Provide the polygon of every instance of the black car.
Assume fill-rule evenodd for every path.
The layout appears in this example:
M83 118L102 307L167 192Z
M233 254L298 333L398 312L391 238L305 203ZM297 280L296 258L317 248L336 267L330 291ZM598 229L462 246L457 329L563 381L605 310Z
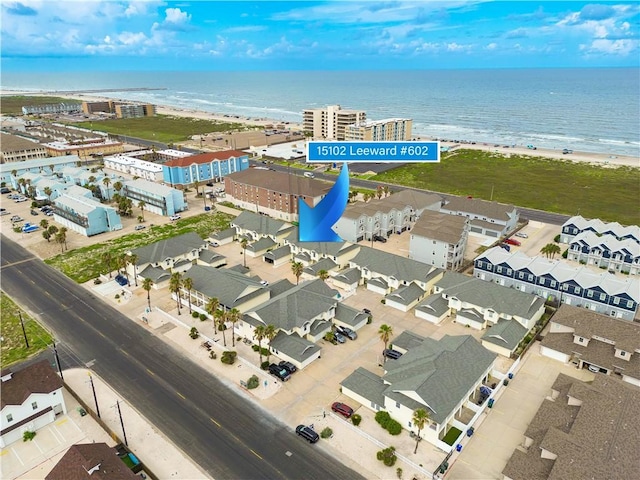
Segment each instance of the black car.
M290 376L291 375L289 371L283 367L282 367L277 364L273 363L269 365L269 372L274 376L284 382L289 380Z
M296 427L296 433L311 443L316 443L320 439L319 435L315 432L311 426L301 425Z
M122 275L118 275L115 277L115 281L121 286L125 286L128 285L128 281L126 277Z
M285 361L280 361L278 365L279 366L285 369L291 374L295 373L297 371L297 367L293 364L291 362Z
M383 352L383 356L384 356L391 359L399 359L402 355L402 353L392 349L385 349Z
M36 211L37 210L32 209L31 208L30 213L31 215L36 216L40 214Z
M11 190L7 187L1 187L0 189L0 193L2 194L6 194L11 192Z
M351 340L355 340L357 337L357 333L353 330L347 327L337 326L336 329L337 332Z
M367 308L363 308L362 311L366 314L371 315L371 310Z
M382 243L386 243L387 242L387 238L384 237L379 235L374 235L373 238L374 241L378 241Z

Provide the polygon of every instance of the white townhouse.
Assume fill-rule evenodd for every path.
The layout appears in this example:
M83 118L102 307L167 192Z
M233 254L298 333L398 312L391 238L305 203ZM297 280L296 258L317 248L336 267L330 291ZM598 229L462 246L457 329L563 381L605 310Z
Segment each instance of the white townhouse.
M20 365L4 369L0 372L2 393L1 397L0 430L0 447L4 448L17 441L22 441L24 432L33 432L55 421L57 415L67 413L62 391L63 383L61 379L51 366L47 359L22 368Z
M348 204L342 216L332 228L344 241L355 243L365 239L371 240L373 236L379 236L387 238L394 233L398 234L410 228L424 210L439 210L443 199L438 195L424 193L412 190L404 190L382 198L376 199L366 202L357 202Z
M493 247L476 258L474 268L474 276L482 280L493 282L565 304L579 306L590 310L626 320L633 321L637 313L640 299L640 281L635 278L622 278L607 272L597 273L584 266L574 267L561 260L550 260L540 256L530 257L519 251L511 253L499 247Z
M636 225L624 226L617 222L605 222L599 219L587 219L578 215L570 218L563 224L560 236L560 242L568 244L579 234L583 232L590 231L601 236L608 235L616 238L619 240L631 239L637 243L640 243L640 226Z
M103 158L105 168L128 174L133 176L142 178L146 180L157 182L162 182L163 178L163 169L161 164L141 159L125 154L117 154Z
M498 237L505 236L515 229L519 220L519 214L515 206L491 201L468 197L451 197L442 207L440 211L448 214L464 216L470 219L470 232L477 233L492 237Z
M235 229L235 238L245 237L252 243L267 238L272 240L274 244L279 246L283 244L284 240L289 234L295 230L293 225L282 220L275 219L271 217L248 211L244 211L230 222L230 226Z
M590 230L584 230L573 238L570 243L567 255L567 259L590 265L596 266L614 273L621 272L636 275L640 274L640 244L634 238L626 237L621 240L611 234L598 234Z
M409 248L409 258L440 268L450 270L456 270L463 264L470 224L470 220L465 217L446 214L435 211L425 210L415 224L411 232Z
M145 210L164 216L170 216L183 211L187 209L187 204L184 193L180 190L140 178L135 180L123 181L123 187L120 193L133 201L134 207L137 207L140 201L145 202Z
M298 227L294 227L293 231L284 239L284 244L290 246L294 261L301 262L306 268L324 259L329 259L335 264L337 269L346 268L349 264L351 259L357 254L361 247L357 245L347 242L300 242L299 239Z

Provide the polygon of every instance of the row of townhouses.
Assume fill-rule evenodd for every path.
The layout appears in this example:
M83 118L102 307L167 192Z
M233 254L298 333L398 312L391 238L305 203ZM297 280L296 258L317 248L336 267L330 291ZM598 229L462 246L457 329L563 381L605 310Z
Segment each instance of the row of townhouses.
M520 252L510 253L499 247L495 247L486 251L475 259L474 276L482 280L491 281L548 299L585 308L614 317L632 321L636 316L640 299L640 281L634 278L622 278L607 272L598 273L585 266L574 267L558 260L550 260L540 256L530 257Z
M575 237L581 233L590 231L600 236L611 236L621 241L630 239L640 244L640 226L635 225L631 226L624 226L616 222L604 222L599 219L586 219L579 215L572 217L563 224L560 239L560 243L570 244Z

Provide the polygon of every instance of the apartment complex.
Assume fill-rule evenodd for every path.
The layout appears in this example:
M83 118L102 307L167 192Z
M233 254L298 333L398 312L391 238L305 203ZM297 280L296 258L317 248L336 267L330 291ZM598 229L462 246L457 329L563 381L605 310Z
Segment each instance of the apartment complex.
M109 101L89 102L82 102L82 110L86 115L99 113L114 114L118 118L135 118L147 116L154 116L156 113L156 106L152 104L131 104L107 100Z
M145 210L161 215L170 216L187 209L187 205L182 191L151 181L139 178L139 179L124 182L124 185L121 194L133 201L136 206L142 201L145 202Z
M309 109L303 111L303 128L305 132L310 132L313 139L338 140L345 140L347 128L350 125L362 123L366 121L366 112L359 110L343 110L340 105L330 105L325 108Z
M225 200L229 201L244 209L264 213L278 219L286 221L298 221L298 198L302 198L310 207L317 205L330 189L331 185L321 181L297 175L292 175L287 173L250 168L239 172L233 173L225 177Z
M412 133L412 119L390 118L381 120L373 121L372 120L354 124L347 126L345 133L345 140L368 141L407 141L411 139Z
M110 231L116 231L122 229L121 219L115 208L101 203L96 199L85 196L64 193L56 198L53 208L54 220L69 229L87 237Z
M227 151L212 152L204 153L170 160L163 164L163 181L173 186L185 186L194 184L196 181L201 183L205 182L220 181L229 174L247 169L249 166L248 154L238 150L225 150Z
M470 231L493 237L498 237L505 236L515 229L519 220L519 214L515 206L491 201L468 197L451 197L442 207L439 211L454 215L464 216L470 219Z
M429 210L424 210L414 226L410 236L409 258L441 268L451 270L456 270L462 265L470 226L470 221L467 217L451 215Z
M593 265L611 272L621 272L636 275L640 274L640 244L634 239L629 237L619 240L615 235L601 235L589 230L580 233L571 240L568 252L567 258L584 264Z
M575 237L581 233L589 231L601 236L610 236L615 238L620 241L630 239L640 244L640 225L623 226L617 222L604 222L599 219L586 219L580 215L569 218L562 226L562 231L560 237L560 243L570 244Z
M82 159L92 158L90 157L120 153L124 151L124 145L120 142L115 141L104 138L95 138L93 139L81 140L69 142L65 141L56 141L48 143L44 145L48 155L52 157L59 156L71 155L75 154Z
M45 147L38 143L15 135L0 133L0 163L22 162L24 161L48 157L47 152Z
M66 103L62 102L64 103L24 106L22 108L22 112L24 115L35 114L49 114L72 113L79 113L81 110L81 103Z
M152 181L162 181L162 165L152 162L143 160L124 154L119 154L104 158L104 166L109 169L114 170Z

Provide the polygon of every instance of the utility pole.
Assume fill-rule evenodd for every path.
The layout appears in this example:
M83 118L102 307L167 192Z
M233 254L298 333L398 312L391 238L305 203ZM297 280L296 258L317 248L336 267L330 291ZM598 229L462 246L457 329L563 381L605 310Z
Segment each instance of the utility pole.
M27 336L26 331L24 325L23 319L21 313L22 312L18 312L23 333L26 346L27 350L29 347L29 345Z
M54 354L61 379L64 381L64 378L62 373L61 366L58 354L56 347L55 341L54 339L53 344Z
M96 408L96 413L98 417L99 419L100 417L100 412L98 403L95 389L91 374L90 372L88 373L92 390Z
M118 412L121 425L123 433L124 441L126 446L128 446L128 444L126 434L122 417L121 410L119 405L119 401L117 401L116 404Z

